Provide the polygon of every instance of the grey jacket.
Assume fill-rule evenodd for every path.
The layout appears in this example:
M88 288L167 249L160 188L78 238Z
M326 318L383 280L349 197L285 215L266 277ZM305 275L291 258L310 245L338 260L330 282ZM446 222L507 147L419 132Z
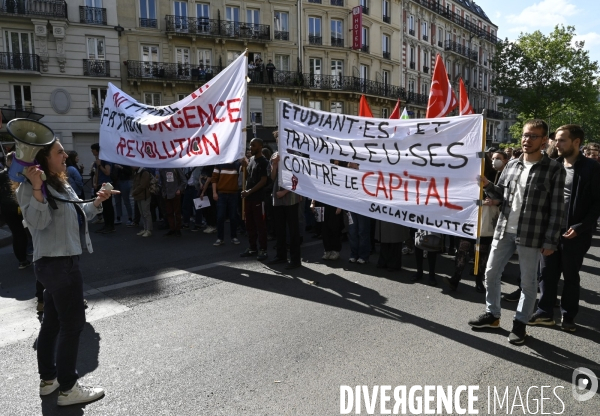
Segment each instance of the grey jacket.
M176 195L176 191L179 190L181 195L183 194L187 185L187 179L184 174L182 169L174 168L163 168L159 169L160 174L162 194L166 199L173 199Z
M58 209L54 210L49 205L45 199L42 204L32 196L32 185L28 182L23 182L17 190L16 194L24 219L24 224L30 231L32 236L34 249L33 260L35 261L42 257L54 257L80 255L82 253L81 234L84 234L88 252L93 253L86 220L80 228L76 208L73 204L56 201ZM97 214L102 212L102 206L94 207L93 202L78 204L83 210L88 221L94 218ZM78 198L71 186L66 184L66 194L61 194L47 185L48 192L52 195L64 199L77 200Z

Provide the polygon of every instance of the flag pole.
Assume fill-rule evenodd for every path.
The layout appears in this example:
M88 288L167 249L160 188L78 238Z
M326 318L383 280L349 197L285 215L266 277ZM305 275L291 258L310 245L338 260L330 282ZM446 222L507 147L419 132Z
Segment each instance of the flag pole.
M246 174L247 166L244 166L242 170L243 179L242 182L242 192L246 190ZM247 128L243 127L242 129L244 145L244 159L246 156L246 140ZM245 198L242 198L242 213L241 217L242 221L245 221ZM247 75L247 71L248 65L246 65L246 92L245 96L247 101L248 86L247 86L251 79ZM244 105L244 118L246 117L247 109ZM244 54L247 58L248 54L248 50L246 47Z
M479 267L480 253L480 242L481 224L483 205L483 187L480 179L479 184L478 212L477 235L475 249L474 276L478 274ZM485 153L486 135L487 127L486 112L485 108L482 113L483 117L482 136L482 145L481 149L482 153ZM484 177L485 171L485 154L481 161L480 173L480 177Z

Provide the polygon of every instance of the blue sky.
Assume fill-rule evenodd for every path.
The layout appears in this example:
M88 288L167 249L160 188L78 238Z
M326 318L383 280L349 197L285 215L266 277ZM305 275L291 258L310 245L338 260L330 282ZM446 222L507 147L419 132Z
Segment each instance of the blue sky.
M600 62L600 1L596 0L540 0L536 1L526 0L474 0L484 10L492 22L498 26L498 36L503 39L515 40L521 32L528 33L539 30L546 35L553 30L556 24L570 25L575 26L576 40L585 40L585 47L590 53L590 59Z

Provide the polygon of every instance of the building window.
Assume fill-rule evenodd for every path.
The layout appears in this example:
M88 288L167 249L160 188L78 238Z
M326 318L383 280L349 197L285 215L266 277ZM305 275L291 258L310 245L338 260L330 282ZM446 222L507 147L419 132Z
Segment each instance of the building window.
M180 101L187 97L189 94L182 93L178 93L177 96L177 101Z
M87 37L87 49L88 59L101 60L105 60L105 43L104 38L92 37Z
M227 51L227 65L231 64L234 61L243 53L240 51Z
M427 72L429 70L429 66L430 62L429 59L429 55L427 51L423 51L423 72ZM428 69L425 69L426 68Z
M361 64L360 67L360 78L364 80L368 80L369 78L369 67Z
M390 112L389 113L389 108L382 108L381 113L381 118L382 118L386 119L390 117L389 116Z
M89 101L90 106L89 111L89 118L100 117L102 109L103 108L107 93L107 88L97 87L90 88Z
M321 20L321 18L313 17L309 17L309 44L316 45L321 45L322 43Z
M156 6L155 0L139 0L140 10L140 27L146 27L155 28L157 27Z
M409 50L409 66L411 69L415 69L415 48L411 46Z
M343 102L339 101L332 101L330 107L330 112L333 113L343 114Z
M321 101L311 101L313 100L309 101L309 108L315 109L316 110L321 110Z
M415 91L415 80L411 79L410 79L408 83L408 88L409 92L414 93Z
M382 81L384 85L389 85L390 81L390 72L386 70L383 70L382 73Z
M415 35L414 24L414 16L412 15L410 15L408 21L409 34L414 36Z
M427 41L428 39L429 32L428 31L428 23L424 21L423 23L422 21L422 33L421 33L423 40Z
M155 106L161 106L162 101L161 98L161 93L144 93L144 102L146 105Z
M263 125L263 106L262 97L255 97L249 96L249 103L248 107L249 111L249 115L248 120L252 122L252 115L254 115L254 121L256 125Z
M368 28L363 26L362 29L362 48L364 52L368 52L369 40L369 30Z
M12 104L16 109L27 110L32 110L32 106L31 85L16 84L12 84L12 94L11 101L12 99Z
M421 86L421 94L429 96L427 95L429 95L429 90L428 92L429 86L429 84L425 82L423 82Z
M344 47L344 40L343 21L331 19L331 46L337 46Z
M187 9L188 3L181 1L174 1L173 6L174 4L175 25L176 31L187 32L188 28L188 19L187 21L188 14Z
M389 23L390 23L391 16L390 7L390 2L387 0L383 0L382 6L383 18L384 22Z
M274 34L276 40L289 40L289 16L287 12L275 11L274 20Z
M208 49L198 49L197 53L198 57L198 66L202 64L205 68L212 65L211 54L212 56L212 51Z
M390 37L387 35L382 35L382 45L383 57L386 59L391 59L391 50Z
M277 71L290 71L290 56L288 55L275 55L275 59L274 64L276 68Z
M260 11L255 9L247 9L246 24L255 25L259 25L260 23Z

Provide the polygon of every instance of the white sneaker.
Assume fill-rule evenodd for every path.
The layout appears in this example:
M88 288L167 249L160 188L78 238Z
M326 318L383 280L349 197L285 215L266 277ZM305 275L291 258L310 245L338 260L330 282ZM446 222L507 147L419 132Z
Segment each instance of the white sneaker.
M215 242L215 243L212 244L215 246L219 246L224 244L224 241L223 241L219 239L218 238Z
M349 262L352 263L356 263L357 259L353 257L351 257L350 259L349 257Z
M39 392L40 396L44 396L48 395L52 393L59 387L59 383L58 383L56 378L48 381L40 380L40 385Z
M233 238L231 242L235 245L241 244L240 243L240 242L237 238Z
M146 233L147 230L143 230L139 232L136 234L139 236L141 236Z
M323 260L327 260L330 259L331 252L330 251L326 251L322 257Z
M359 264L365 264L366 262L366 261L360 258L357 260L358 265Z
M210 234L211 233L215 233L217 231L216 227L209 226L208 225L204 231L204 233Z
M77 381L71 390L66 392L60 391L59 390L59 394L57 404L59 406L64 406L76 404L87 403L98 399L104 396L105 393L103 388L99 387L82 386Z
M339 259L340 255L340 253L336 251L331 251L330 253L329 260L335 260Z
M148 230L146 230L142 235L142 237L148 237L152 236L152 231Z

